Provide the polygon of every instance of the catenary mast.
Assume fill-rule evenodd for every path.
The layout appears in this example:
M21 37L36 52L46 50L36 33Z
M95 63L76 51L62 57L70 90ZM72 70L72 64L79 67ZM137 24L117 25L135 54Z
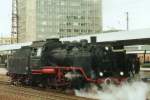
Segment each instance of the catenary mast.
M11 36L11 43L12 45L15 41L13 41L13 38L16 38L16 41L18 44L18 13L17 0L12 0L12 23Z

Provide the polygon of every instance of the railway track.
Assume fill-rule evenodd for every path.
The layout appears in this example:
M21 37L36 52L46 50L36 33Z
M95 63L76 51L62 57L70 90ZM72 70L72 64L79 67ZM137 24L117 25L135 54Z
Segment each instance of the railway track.
M21 95L19 96L23 96L27 97L26 96L30 98L32 97L37 98L39 98L39 100L93 100L91 99L81 97L79 97L72 95L68 95L59 93L52 91L47 91L41 90L43 91L39 90L31 89L31 86L30 88L28 87L13 86L9 84L11 83L8 82L0 81L0 89L4 91L2 92L8 92L14 94Z
M39 88L33 87L35 88L28 86L16 86L9 84L11 83L5 80L2 80L0 77L0 90L4 92L5 93L11 93L13 95L18 96L18 95L22 97L29 97L25 99L1 99L1 93L0 96L0 100L92 100L94 99L90 99L81 97L77 97L73 95L68 95L61 93L58 92L60 91L55 91L54 89L50 90L47 90ZM146 100L150 100L150 93L149 93Z

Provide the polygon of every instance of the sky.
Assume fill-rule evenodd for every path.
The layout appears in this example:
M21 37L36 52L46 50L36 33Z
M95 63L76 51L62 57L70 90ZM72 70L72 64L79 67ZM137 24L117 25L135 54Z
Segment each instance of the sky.
M103 20L103 30L118 29L125 30L126 28L126 12L130 13L129 14L129 30L133 30L140 29L150 28L150 19L149 21L150 15L150 10L149 12L150 6L150 0L102 0L102 4ZM0 36L6 36L10 35L11 31L11 9L12 5L11 0L0 0Z
M126 12L130 13L129 14L129 30L134 30L139 29L150 28L150 10L149 12L150 8L150 0L103 0L103 28L104 30L109 29L121 29L125 30L126 28Z
M6 36L10 35L11 31L11 7L12 3L11 5L11 0L0 0L0 37L5 36Z

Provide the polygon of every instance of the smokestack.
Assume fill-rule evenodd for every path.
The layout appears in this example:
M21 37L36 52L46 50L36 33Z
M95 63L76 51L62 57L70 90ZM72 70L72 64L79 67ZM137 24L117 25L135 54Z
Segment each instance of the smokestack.
M90 37L91 44L92 43L96 43L97 41L97 37L95 36L94 36Z

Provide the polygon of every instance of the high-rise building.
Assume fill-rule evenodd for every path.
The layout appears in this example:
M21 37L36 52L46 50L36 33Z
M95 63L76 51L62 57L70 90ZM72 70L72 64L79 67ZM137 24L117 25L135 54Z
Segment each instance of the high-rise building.
M16 43L17 42L17 38L13 37L0 37L0 45L10 45L8 44Z
M84 34L90 34L97 33L102 31L102 5L101 0L17 0L18 2L18 32L19 42L33 41L37 40L41 40L57 36L62 37L67 37L79 35Z

